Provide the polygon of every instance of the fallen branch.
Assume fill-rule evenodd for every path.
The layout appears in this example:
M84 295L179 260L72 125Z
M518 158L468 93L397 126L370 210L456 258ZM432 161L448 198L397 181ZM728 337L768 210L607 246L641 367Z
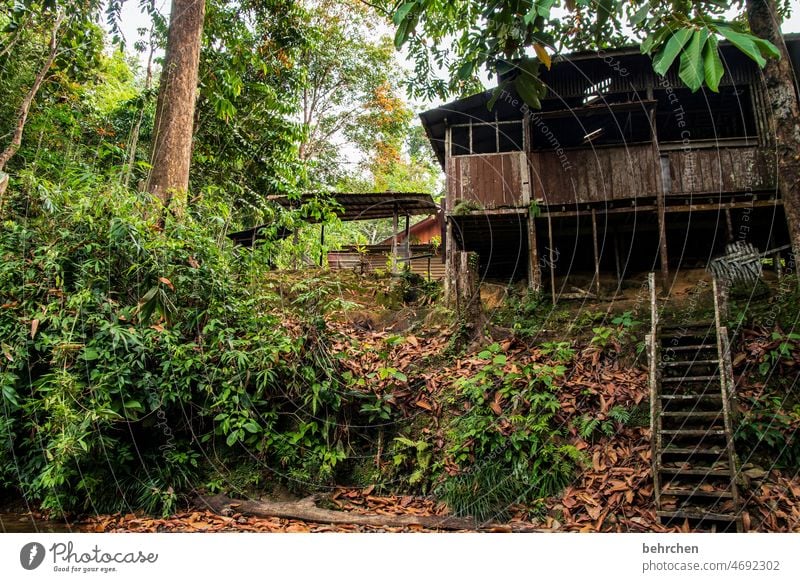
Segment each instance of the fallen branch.
M221 515L230 515L234 513L264 518L279 518L338 525L348 524L375 527L401 527L418 526L423 528L456 531L473 531L477 530L502 531L520 531L521 528L505 524L480 524L471 519L448 516L384 515L369 515L325 509L317 506L318 496L310 496L297 501L286 502L280 501L233 500L221 494L209 497L200 497L197 503Z

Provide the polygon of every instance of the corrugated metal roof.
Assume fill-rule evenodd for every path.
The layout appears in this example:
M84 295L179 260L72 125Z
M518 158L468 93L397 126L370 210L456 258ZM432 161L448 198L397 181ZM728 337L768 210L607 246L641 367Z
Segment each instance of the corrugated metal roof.
M597 73L604 77L610 77L621 87L613 87L611 91L640 89L637 85L655 85L649 56L641 54L637 45L598 53L591 51L561 55L555 59L551 70L541 70L541 78L551 89L548 99L553 102L549 107L563 108L559 101L574 95L580 95L584 88L594 83L591 67L598 65ZM488 104L494 90L489 90L433 108L420 114L420 119L437 157L443 169L445 162L445 142L446 128L455 124L516 120L523 119L523 102L510 83L507 88L507 94L498 99L493 109L489 111ZM720 43L725 52L725 61L728 67L756 67L753 63L726 41ZM800 34L784 34L791 59L796 71L800 71ZM609 65L609 57L612 65L622 62L628 73L624 76L615 74L613 67ZM671 85L678 87L683 86L673 69L669 76Z
M379 193L336 193L318 194L312 193L306 194L298 199L291 199L287 197L275 197L269 199L287 209L296 208L318 197L328 197L342 208L336 213L340 220L345 221L365 220L394 217L395 212L402 216L424 215L435 213L438 208L430 194L413 192L381 192ZM310 219L309 222L319 222Z
M341 221L369 220L394 217L395 213L399 216L428 215L437 213L438 207L429 193L383 192L378 193L307 193L298 198L280 197L272 197L267 199L287 209L295 209L313 200L320 198L327 198L337 203L340 207L335 213ZM266 237L263 231L270 225L261 225L227 235L236 244L249 247ZM275 238L282 239L291 235L293 231L283 227L278 229ZM324 219L306 218L306 223L315 223L324 222Z

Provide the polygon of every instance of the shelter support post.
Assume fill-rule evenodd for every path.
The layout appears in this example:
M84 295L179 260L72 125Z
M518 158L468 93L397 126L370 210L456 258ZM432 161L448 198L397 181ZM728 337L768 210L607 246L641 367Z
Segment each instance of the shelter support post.
M404 239L404 243L403 254L404 258L410 258L410 216L406 213L405 220ZM408 264L410 268L410 263L408 263Z
M398 229L398 212L397 205L395 204L393 213L392 244L391 273L397 273L398 243L397 237Z
M528 211L528 244L529 248L528 283L529 289L534 292L541 291L542 284L541 275L535 218L532 212Z
M555 262L553 238L552 219L549 215L548 218L548 225L549 255L549 264L551 285L552 303L554 306L556 303L556 294L555 271Z
M323 262L325 251L324 252L325 238L325 223L321 224L320 239L320 247L319 264L321 268L323 266Z
M594 269L595 271L594 276L596 296L599 298L600 294L600 266L599 259L598 236L596 214L596 210L592 208L592 226L593 240L594 262Z
M613 243L615 263L616 270L617 284L617 293L619 293L621 286L623 273L622 272L622 268L620 255L619 242L619 238L616 233L613 237Z

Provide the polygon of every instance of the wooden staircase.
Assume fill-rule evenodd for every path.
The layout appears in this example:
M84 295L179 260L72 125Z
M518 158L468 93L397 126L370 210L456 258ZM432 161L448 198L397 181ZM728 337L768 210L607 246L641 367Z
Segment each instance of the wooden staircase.
M653 472L657 513L663 524L670 526L689 524L690 529L704 531L742 531L741 507L737 486L738 467L733 444L732 415L736 409L732 400L733 386L728 333L722 322L725 303L715 279L713 286L715 302L715 319L707 322L661 322L656 296L654 274L649 275L651 309L651 330L646 339L649 362Z

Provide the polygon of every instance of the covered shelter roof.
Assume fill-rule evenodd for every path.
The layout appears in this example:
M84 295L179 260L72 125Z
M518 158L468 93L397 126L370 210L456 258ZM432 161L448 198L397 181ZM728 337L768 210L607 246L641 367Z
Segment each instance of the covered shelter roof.
M396 213L399 216L427 215L436 213L438 209L430 194L424 193L391 192L371 193L336 193L322 194L338 204L342 208L334 210L340 220L345 221L367 220L393 217ZM291 199L287 197L274 197L268 199L287 209L296 209L320 195L309 192L298 199ZM309 223L322 221L309 219Z
M334 212L341 221L367 220L388 218L399 216L429 215L438 212L438 207L430 194L413 192L347 193L333 193L308 193L296 198L281 196L270 197L268 200L288 210L296 209L317 198L326 198L338 204L338 208L334 208ZM248 229L228 234L228 238L232 239L235 244L251 247L256 241L266 238L263 232L269 225L264 224ZM282 239L291 235L293 230L281 227L277 233L277 238ZM324 218L317 219L310 217L305 222L312 223L324 222Z

